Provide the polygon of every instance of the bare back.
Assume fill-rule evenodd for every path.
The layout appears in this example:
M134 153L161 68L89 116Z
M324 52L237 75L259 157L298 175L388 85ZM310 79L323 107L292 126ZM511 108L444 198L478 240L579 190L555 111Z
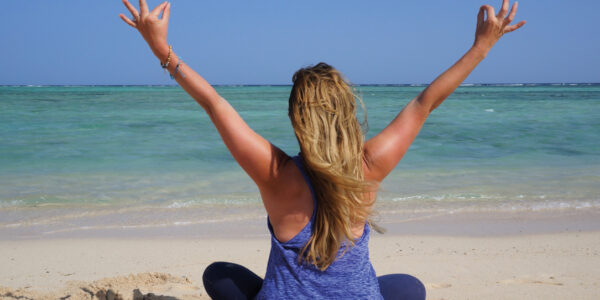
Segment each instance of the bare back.
M312 195L310 189L301 172L289 156L286 155L280 171L281 177L281 184L277 185L279 190L274 192L261 191L261 195L269 216L275 236L280 242L284 242L288 241L298 234L306 225L309 221L312 215L314 209ZM355 238L359 238L363 235L364 227L364 223L359 223L354 225L352 230ZM366 180L374 180L365 159L363 163L363 168ZM376 191L365 195L365 201L372 203L376 196ZM269 208L267 203L272 204Z

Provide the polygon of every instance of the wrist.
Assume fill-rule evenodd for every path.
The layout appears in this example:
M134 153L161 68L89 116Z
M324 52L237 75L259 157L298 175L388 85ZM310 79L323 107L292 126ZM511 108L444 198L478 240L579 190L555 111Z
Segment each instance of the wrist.
M167 59L169 55L170 50L170 46L166 43L152 48L153 52L158 59L159 59L161 63L164 63Z
M475 43L471 48L470 51L473 52L482 59L486 57L488 52L490 51L491 47L488 47L479 43Z

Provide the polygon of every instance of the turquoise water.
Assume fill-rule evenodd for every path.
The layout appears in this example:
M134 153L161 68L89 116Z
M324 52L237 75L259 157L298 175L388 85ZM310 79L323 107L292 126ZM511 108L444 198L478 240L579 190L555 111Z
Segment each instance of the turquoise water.
M12 87L0 87L0 223L8 224L22 218L14 210L22 208L31 212L34 207L153 207L169 209L225 204L261 205L257 189L231 157L209 119L200 107L181 88L173 86L89 86ZM484 209L491 210L583 209L600 207L600 85L509 85L505 86L462 86L434 111L403 160L383 184L379 201L406 210ZM229 101L254 130L291 155L299 150L286 114L290 86L236 86L216 88ZM419 86L358 86L358 91L366 103L369 119L369 138L388 124L402 108L425 87Z

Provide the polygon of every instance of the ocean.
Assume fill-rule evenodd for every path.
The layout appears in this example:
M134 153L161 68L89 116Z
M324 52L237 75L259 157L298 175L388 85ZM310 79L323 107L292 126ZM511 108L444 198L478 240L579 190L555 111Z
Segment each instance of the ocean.
M145 227L193 224L197 222L218 222L234 218L265 218L257 188L230 155L209 119L200 106L178 86L0 86L0 236L12 228L30 229L38 233L49 227L51 232L99 228ZM600 84L508 84L504 85L463 85L433 112L403 159L383 183L378 198L379 203L400 212L451 213L458 211L551 211L600 209ZM254 130L290 155L298 154L299 149L287 115L287 101L291 86L217 86L218 92L231 103ZM368 121L367 139L382 130L425 86L395 85L355 86L367 106Z

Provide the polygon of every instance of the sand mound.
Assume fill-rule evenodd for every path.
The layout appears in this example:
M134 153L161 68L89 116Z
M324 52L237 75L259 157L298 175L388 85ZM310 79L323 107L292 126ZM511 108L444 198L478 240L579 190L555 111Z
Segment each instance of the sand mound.
M105 278L91 282L75 281L69 281L63 290L51 292L43 292L31 290L27 288L12 289L0 287L0 299L74 299L91 299L122 300L133 299L137 300L146 299L151 300L198 299L202 299L203 292L186 277L178 277L164 273L142 273L133 275Z

